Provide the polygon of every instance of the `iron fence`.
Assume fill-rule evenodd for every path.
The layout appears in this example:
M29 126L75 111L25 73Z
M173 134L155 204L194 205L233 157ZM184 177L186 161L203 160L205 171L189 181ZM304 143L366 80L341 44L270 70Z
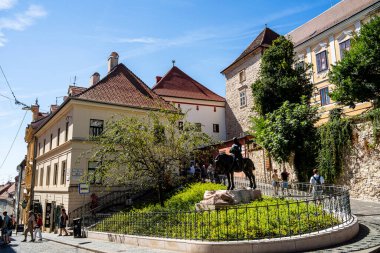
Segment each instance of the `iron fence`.
M269 204L263 204L259 201L254 205L242 205L203 211L183 211L149 212L144 213L136 212L119 213L111 216L98 216L96 223L87 228L90 230L123 234L181 239L212 241L226 241L247 240L267 238L275 238L305 234L320 231L334 226L338 226L352 219L348 189L338 186L322 186L318 190L318 194L314 194L313 188L310 184L302 183L296 183L289 189L290 195L283 198L277 198ZM266 195L273 195L273 190L269 184L258 183L258 187ZM236 179L235 183L239 186L245 186L245 179Z

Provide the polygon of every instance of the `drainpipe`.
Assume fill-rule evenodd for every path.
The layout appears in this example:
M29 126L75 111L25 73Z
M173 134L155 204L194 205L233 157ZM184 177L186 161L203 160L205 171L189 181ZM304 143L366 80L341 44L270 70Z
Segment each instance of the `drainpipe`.
M23 168L21 164L17 166L17 171L19 172L18 179L17 191L15 208L16 220L16 224L19 224L19 214L20 196L22 176L22 172Z
M33 210L33 206L34 192L35 174L36 169L36 165L37 147L38 139L35 135L34 137L34 141L33 158L32 172L31 187L29 201L30 201L29 205L30 204L29 210Z

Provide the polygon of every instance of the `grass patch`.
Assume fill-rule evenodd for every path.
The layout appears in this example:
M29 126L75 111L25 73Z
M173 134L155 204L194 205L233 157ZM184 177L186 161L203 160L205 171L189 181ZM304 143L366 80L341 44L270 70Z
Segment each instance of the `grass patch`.
M204 240L214 241L221 240L232 240L255 239L269 237L279 237L306 233L323 229L338 224L339 220L331 212L327 212L313 202L296 202L298 201L266 197L260 201L255 201L249 204L230 208L211 211L195 212L194 204L203 199L204 190L212 190L225 189L225 186L211 183L195 183L180 191L167 200L164 208L158 205L149 205L142 208L116 214L100 222L94 227L96 231L148 236L174 238Z

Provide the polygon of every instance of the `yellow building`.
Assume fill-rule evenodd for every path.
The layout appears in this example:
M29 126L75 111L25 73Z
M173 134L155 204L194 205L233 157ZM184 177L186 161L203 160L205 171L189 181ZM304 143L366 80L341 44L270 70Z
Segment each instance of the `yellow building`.
M83 212L88 212L89 208L81 210L83 206L88 206L91 202L90 194L84 195L79 193L78 188L85 175L93 174L97 175L97 163L90 160L90 156L85 154L93 147L91 137L101 134L106 123L111 117L147 115L151 110L168 110L172 111L177 110L156 94L131 71L124 64L118 64L118 54L114 52L110 56L108 62L108 73L102 80L97 72L92 75L90 81L90 87L86 88L73 86L69 87L68 96L60 106L51 106L51 112L33 132L35 142L30 141L29 154L36 144L34 187L34 195L33 202L41 204L45 228L53 229L60 209L64 207L72 218L79 216ZM111 194L124 189L119 187L109 188L103 187L100 177L90 183L90 193L101 197L107 194ZM28 140L32 140L32 135L28 136ZM114 197L110 196L109 201Z
M338 105L329 97L329 93L334 89L333 85L329 83L328 77L328 73L332 66L344 57L344 52L350 49L350 41L355 33L360 33L360 29L363 23L366 23L374 15L378 15L380 6L380 0L343 0L321 14L292 31L288 35L295 45L296 56L299 64L308 63L312 64L312 72L311 80L314 85L314 91L312 99L312 104L320 106L321 119L319 123L327 122L329 111ZM369 102L355 104L356 108L343 107L343 112L347 115L355 115L364 112L373 105Z

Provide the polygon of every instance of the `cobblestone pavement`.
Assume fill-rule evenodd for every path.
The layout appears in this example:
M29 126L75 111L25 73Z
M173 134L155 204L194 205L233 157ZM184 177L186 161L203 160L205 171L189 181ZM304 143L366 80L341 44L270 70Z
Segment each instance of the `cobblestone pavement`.
M369 253L376 252L380 252L380 202L376 202L366 201L351 199L351 209L353 214L357 216L360 226L359 232L357 236L351 240L341 245L338 245L332 248L320 250L316 252L327 252L331 253L346 252Z
M10 245L2 245L2 242L0 242L0 252L3 253L60 253L82 253L93 252L87 250L79 249L75 247L54 242L50 241L44 240L40 242L21 242L24 238L24 236L20 234L16 236L12 236L12 241Z

